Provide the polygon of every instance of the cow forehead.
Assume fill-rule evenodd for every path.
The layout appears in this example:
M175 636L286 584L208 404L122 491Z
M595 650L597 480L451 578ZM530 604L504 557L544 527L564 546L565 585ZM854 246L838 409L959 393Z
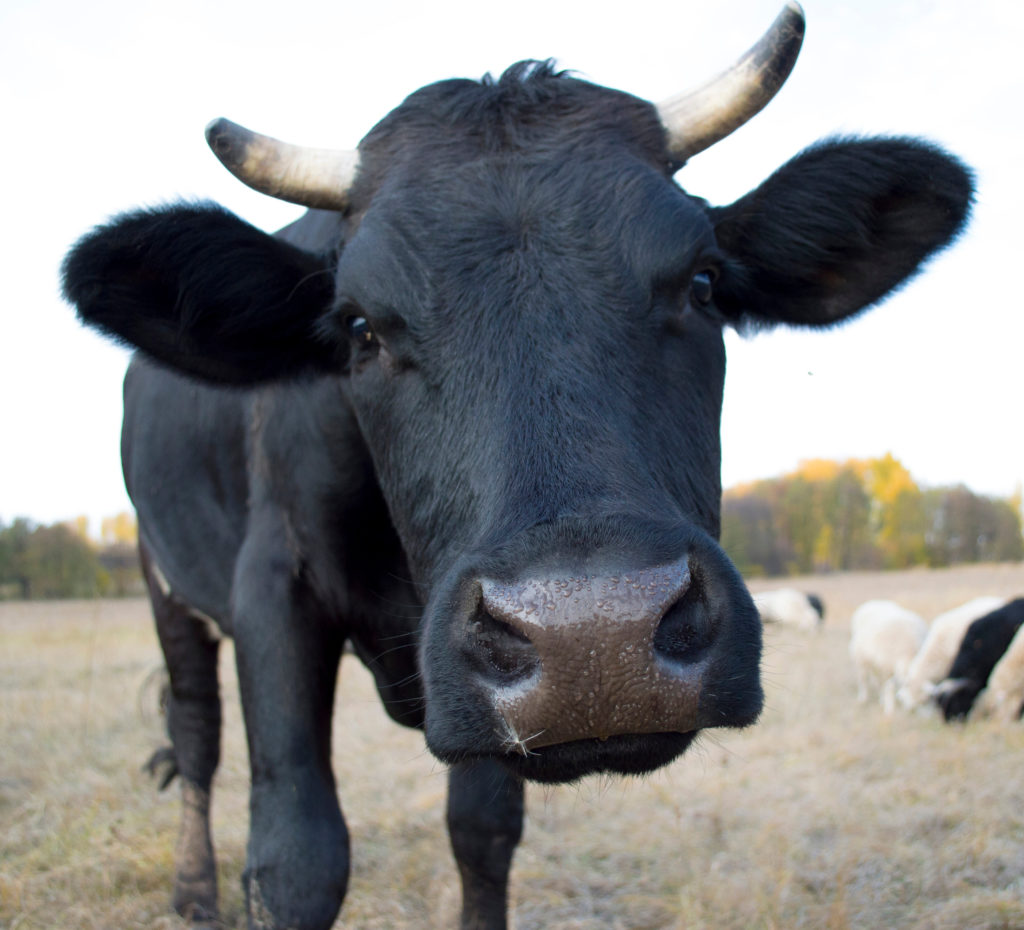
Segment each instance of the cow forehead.
M566 158L526 154L480 157L448 170L436 166L398 171L383 184L343 249L338 268L338 294L372 310L375 304L394 311L422 303L432 310L444 294L485 291L497 297L501 280L519 289L545 277L553 295L562 284L582 290L594 299L628 304L648 300L652 287L685 278L696 265L715 264L718 249L704 203L685 194L673 181L625 151L594 156L580 153Z
M515 266L528 278L540 274L573 281L598 300L602 287L623 298L632 287L632 301L645 299L651 282L682 278L692 262L715 249L703 203L686 196L672 181L664 130L653 105L627 94L554 72L550 63L520 62L497 79L442 81L418 90L380 122L360 144L361 171L353 189L346 247L338 271L340 298L356 297L356 303L383 303L391 313L414 295L433 312L440 287L468 293L495 286L495 276Z
M597 146L627 146L661 170L669 163L664 130L653 105L628 94L554 72L548 63L522 62L509 68L499 79L441 81L418 90L384 118L359 144L364 175L353 194L353 201L373 194L382 176L404 162L422 167L425 161L452 167L484 155L580 151L594 151Z

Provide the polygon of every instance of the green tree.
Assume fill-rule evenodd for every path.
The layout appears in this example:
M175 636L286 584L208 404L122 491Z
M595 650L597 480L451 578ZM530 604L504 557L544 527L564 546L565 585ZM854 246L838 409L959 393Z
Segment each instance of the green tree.
M0 590L22 598L93 597L101 592L106 574L92 546L69 525L60 523L49 526L36 526L26 519L18 518L10 526L0 530Z
M32 524L26 518L16 518L10 526L0 528L0 592L9 591L13 596L25 599L30 596L30 581L26 571L26 554L32 534Z
M940 566L982 561L1016 561L1024 559L1024 538L1021 531L1021 516L1011 502L977 495L961 484L953 487L934 489L926 495L927 526L926 539L929 564Z
M870 524L871 502L855 466L848 463L838 469L830 479L819 482L815 489L816 507L816 535L813 568L818 571L841 570L873 567L876 559L871 539Z
M140 567L137 545L119 542L103 546L98 553L98 559L105 572L101 593L107 596L121 597L144 594L145 590Z
M100 593L101 569L95 552L86 540L65 524L38 527L32 532L29 545L25 553L25 574L28 579L29 598L93 597Z
M759 482L756 487L739 492L726 493L723 497L721 543L742 573L748 576L779 575L786 573L793 563L794 557L788 538L778 531L778 489L774 482Z

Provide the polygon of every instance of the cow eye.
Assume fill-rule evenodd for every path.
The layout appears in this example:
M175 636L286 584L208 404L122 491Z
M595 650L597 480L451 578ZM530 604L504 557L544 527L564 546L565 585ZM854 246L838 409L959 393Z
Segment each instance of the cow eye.
M713 283L714 277L712 271L702 271L694 275L691 281L690 291L690 295L692 303L697 306L704 307L710 304L713 296Z
M377 338L367 319L362 316L354 315L347 318L346 323L349 335L355 345L360 348L369 348L377 344Z

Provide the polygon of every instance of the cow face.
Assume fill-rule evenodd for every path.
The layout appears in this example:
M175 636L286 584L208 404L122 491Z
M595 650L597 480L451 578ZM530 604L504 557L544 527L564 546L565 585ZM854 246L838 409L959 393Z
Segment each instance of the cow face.
M364 143L368 179L383 176L376 189L354 191L355 230L339 261L332 325L350 337L349 394L413 571L432 590L423 633L428 741L445 760L511 748L520 768L576 774L580 750L594 742L603 766L614 752L647 768L678 751L696 728L705 667L719 662L734 690L718 696L738 724L754 720L762 700L757 675L760 630L748 598L716 546L719 499L719 423L724 367L721 327L711 297L722 260L706 210L669 181L662 129L651 107L629 97L547 75L488 88L451 82L416 95ZM576 110L578 118L497 146L476 119L463 127L451 113L481 91L511 107ZM590 142L583 157L568 158L583 124ZM392 173L374 170L377 160L413 168ZM572 743L573 762L553 761L564 743ZM652 597L629 598L639 578ZM609 687L596 682L615 671L624 681ZM712 617L706 601L722 601Z
M565 781L593 771L644 772L678 756L702 727L748 725L760 712L760 623L748 593L716 542L719 506L719 420L724 372L722 326L831 325L881 298L956 234L967 214L971 179L955 159L911 140L840 141L811 149L731 207L712 209L672 183L673 153L653 106L534 66L519 66L496 83L446 82L420 91L379 125L361 145L359 178L346 195L343 240L305 250L260 233L216 209L182 207L125 217L81 242L65 265L65 290L84 318L182 371L236 384L324 371L341 378L409 564L427 596L420 638L428 746L444 761L495 755L529 778Z

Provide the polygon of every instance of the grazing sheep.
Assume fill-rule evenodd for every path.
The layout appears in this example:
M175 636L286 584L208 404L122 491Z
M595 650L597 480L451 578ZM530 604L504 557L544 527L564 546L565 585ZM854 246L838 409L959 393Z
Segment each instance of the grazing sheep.
M977 696L986 686L995 666L1005 653L1024 621L1024 598L1019 598L971 623L966 632L947 678L936 687L934 696L947 722L956 719L963 719L969 714Z
M854 664L858 688L858 701L865 703L873 692L877 692L886 714L894 711L896 691L905 679L909 667L926 636L927 626L921 617L892 601L884 600L871 600L858 607L851 620L850 656Z
M1002 721L1009 722L1020 718L1024 709L1024 625L1017 632L1006 651L993 670L989 678L987 687L979 694L972 711L971 717L993 717Z
M982 595L937 616L931 624L925 640L910 666L904 683L897 693L897 698L903 709L912 710L933 707L929 702L936 685L948 675L967 629L973 621L1003 606L1006 602L1005 598Z
M821 599L817 595L804 593L791 588L783 588L754 594L754 601L764 624L777 623L806 630L817 630L823 621L824 609Z

